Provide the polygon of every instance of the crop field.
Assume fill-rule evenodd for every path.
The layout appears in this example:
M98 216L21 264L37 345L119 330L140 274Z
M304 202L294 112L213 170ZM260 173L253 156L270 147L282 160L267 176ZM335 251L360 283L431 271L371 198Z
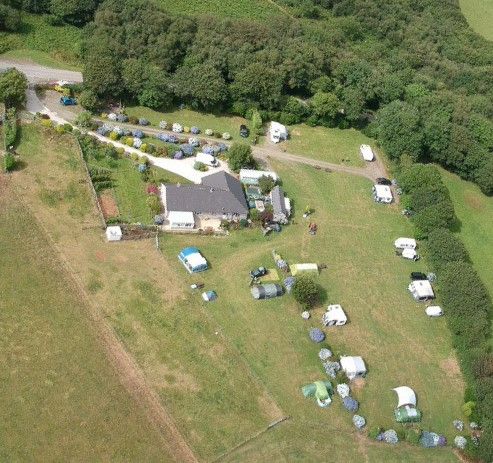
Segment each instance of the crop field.
M242 19L265 20L272 18L279 14L281 10L277 7L275 3L266 0L192 0L185 2L178 2L170 0L153 0L157 3L165 7L166 10L175 13L191 15L204 15L211 14L229 18Z
M293 126L289 127L290 138L284 144L287 151L294 154L324 161L340 164L344 164L352 166L363 166L364 163L359 152L359 148L361 144L369 144L375 150L375 141L367 137L359 131L352 129L343 130L335 128L313 127L303 124Z
M419 408L423 411L423 427L454 437L452 420L461 416L463 385L444 320L431 320L424 316L424 306L414 303L406 292L409 271L426 270L425 263L414 264L394 257L393 239L411 232L411 224L399 214L398 209L374 204L370 198L371 182L357 177L325 172L297 165L273 163L271 167L279 173L296 209L303 209L308 204L315 211L311 220L317 222L320 232L314 237L305 232L307 225L297 212L294 224L264 239L258 229L234 232L227 238L175 235L161 235L159 252L152 241L106 243L94 219L76 217L63 200L57 207L45 207L40 190L65 189L66 172L75 167L77 158L51 136L30 128L39 138L37 147L21 143L19 150L27 165L14 180L26 186L25 200L29 202L85 285L92 300L98 304L128 350L133 354L180 430L199 458L211 461L283 416L291 418L223 457L223 461L318 461L322 454L325 461L456 462L450 448L431 451L403 444L393 447L371 442L354 431L350 415L335 397L333 405L323 411L314 402L301 396L300 386L325 377L317 355L320 346L312 344L306 333L311 326L320 326L322 307L315 308L311 321L303 321L291 296L256 303L250 296L248 270L259 265L274 266L270 252L275 248L291 262L314 262L327 264L318 279L327 292L324 303L342 303L351 321L346 327L327 329L327 345L337 354L362 354L370 370L367 379L353 390L370 428L379 425L399 429L391 415L397 400L390 388L407 384L417 391ZM176 258L180 248L196 244L212 265L209 271L190 277ZM198 281L219 292L217 302L206 304L188 285Z
M458 234L466 246L475 267L489 291L490 295L493 295L493 280L491 276L493 273L493 255L491 251L493 248L493 198L485 196L475 184L467 182L452 174L442 171L442 176L446 185L450 192L453 201L456 214L460 222L460 229Z
M72 26L52 26L46 23L45 19L39 16L23 14L22 19L23 26L21 31L17 33L12 33L0 32L0 53L3 53L6 58L15 59L27 59L46 66L65 69L78 70L80 66L79 59L79 46L81 38L81 30Z
M473 29L479 34L489 40L493 40L493 30L492 26L493 20L493 0L459 0L460 6L463 13L472 29Z
M2 410L0 425L0 461L172 461L159 444L159 436L121 385L117 376L104 355L99 341L93 331L85 308L44 233L31 213L13 192L6 177L0 173L0 295L0 406ZM13 183L18 183L15 177L22 176L22 172L15 172ZM67 177L74 179L74 171L69 171Z
M134 107L127 107L126 112L129 116L142 117L148 119L154 127L159 127L159 122L164 120L171 124L175 122L180 123L181 125L190 127L195 126L199 127L203 136L206 129L211 129L216 132L222 133L229 132L233 141L241 141L246 139L241 138L239 134L239 128L241 124L246 124L248 127L249 121L239 116L234 116L216 115L208 113L203 113L186 109L173 111L164 113L156 111L140 106Z

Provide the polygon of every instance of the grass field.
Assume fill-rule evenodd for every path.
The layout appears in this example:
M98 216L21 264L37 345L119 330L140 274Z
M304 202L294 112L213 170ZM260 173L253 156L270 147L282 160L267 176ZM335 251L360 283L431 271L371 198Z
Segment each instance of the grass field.
M233 141L246 141L239 134L239 128L241 124L250 124L247 120L238 116L234 116L216 115L208 113L203 113L186 109L163 113L159 112L140 106L134 107L126 107L126 113L130 116L143 117L149 120L154 127L158 127L161 120L165 120L170 124L176 122L189 127L196 126L200 128L203 136L206 129L211 129L219 133L230 132Z
M370 144L375 150L375 141L367 137L359 131L352 129L343 130L335 128L315 127L311 127L304 124L289 127L290 137L285 143L286 150L291 153L311 158L339 164L344 164L354 166L363 166L364 163L359 152L359 148L361 144Z
M215 289L219 295L218 301L206 306L224 333L234 343L253 370L292 420L233 455L225 461L314 461L318 455L334 455L333 461L359 461L372 454L375 461L455 461L450 450L433 453L410 447L392 449L371 444L352 445L358 438L351 428L350 417L337 400L331 409L322 411L313 402L302 398L299 389L303 384L324 377L317 355L318 347L308 341L307 330L313 326L320 326L321 308L315 310L313 320L304 322L290 297L255 303L249 294L248 270L259 265L272 266L271 250L275 248L291 262L324 262L329 266L320 276L320 281L330 294L325 302L339 302L347 309L351 323L344 328L328 330L329 347L337 353L363 354L370 371L364 387L354 393L361 402L361 412L368 420L370 427L377 425L396 427L391 414L396 400L390 388L406 384L417 390L419 408L424 412L423 427L453 436L452 420L461 414L462 382L444 320L431 321L424 315L424 307L411 301L406 291L410 270L417 270L416 265L396 258L393 253L392 242L397 237L411 232L410 224L400 216L395 208L375 205L370 201L369 182L353 177L322 173L309 168L291 167L275 164L273 168L280 174L286 189L297 205L310 204L316 211L312 219L318 223L320 231L316 237L308 236L304 221L286 228L281 234L262 239L257 230L234 234L227 241L205 237L165 236L162 241L163 251L178 274L185 274L175 256L183 246L197 245L212 264L212 269L200 276L208 289ZM190 283L198 278L183 276ZM307 445L307 428L310 433L310 445Z
M191 0L185 3L168 0L154 0L154 2L165 7L166 10L171 12L190 15L205 15L212 14L228 18L243 19L264 20L273 18L283 12L273 3L266 0Z
M304 322L290 296L263 302L252 301L248 285L248 270L258 265L272 266L271 250L276 247L291 263L315 261L329 266L318 278L328 293L327 302L339 302L345 307L351 323L344 328L328 330L328 344L335 353L362 354L370 371L365 385L354 390L370 427L377 425L396 427L391 415L396 400L390 388L406 384L417 390L419 407L424 412L423 427L454 437L452 420L460 416L463 386L444 320L429 320L424 314L424 307L411 301L406 291L409 271L426 269L393 256L392 240L411 231L411 226L394 207L377 206L370 200L370 182L357 177L321 172L311 168L273 163L297 209L309 204L315 211L312 219L319 224L319 233L313 238L306 233L306 223L297 215L295 224L285 228L282 233L263 238L258 230L241 231L226 238L168 235L161 237L161 254L150 240L107 244L92 220L79 221L61 205L55 210L43 207L39 187L65 189L63 172L76 160L64 147L62 156L57 140L44 137L36 150L22 144L19 148L28 164L17 180L28 187L25 195L76 271L131 353L135 357L200 459L211 460L262 429L273 420L287 414L291 419L225 457L223 461L319 461L360 461L451 462L456 460L450 449L430 451L402 444L391 447L370 442L354 431L350 414L343 410L337 398L328 410L320 410L313 401L302 398L300 385L325 377L317 356L319 347L310 342L306 333L311 326L320 326L321 306L315 310L311 321ZM176 258L181 247L197 244L212 265L210 271L190 277ZM208 289L215 289L220 297L215 303L206 304L188 285L202 280Z
M2 418L0 422L0 461L172 461L159 444L159 437L130 397L123 389L115 373L103 354L102 348L91 327L84 307L43 232L38 226L36 220L12 192L4 175L0 173L0 275L0 400ZM65 174L70 179L67 185L78 176L74 170ZM14 176L21 176L23 172L16 172Z
M461 223L460 230L458 234L464 242L477 271L493 297L493 280L491 276L493 273L493 255L491 251L493 248L493 198L485 196L474 183L464 181L454 175L442 170L442 176L450 192L453 201L456 214Z
M28 14L23 14L22 25L21 31L17 33L10 33L0 32L0 53L3 53L5 57L13 59L28 59L42 65L66 69L79 70L80 64L78 59L79 55L79 47L81 36L81 30L72 26L61 26L57 27L48 25L42 17Z
M460 6L463 13L472 29L473 29L479 34L489 40L493 40L493 29L492 25L493 21L493 0L459 0Z

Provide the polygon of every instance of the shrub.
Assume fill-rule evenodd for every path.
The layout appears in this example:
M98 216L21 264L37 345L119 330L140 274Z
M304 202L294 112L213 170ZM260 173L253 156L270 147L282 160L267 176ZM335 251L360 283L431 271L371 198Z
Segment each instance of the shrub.
M113 131L109 134L109 138L114 141L118 140L119 138L119 136L117 132Z
M293 296L300 306L305 310L310 308L317 303L320 299L320 289L318 285L311 276L307 275L300 275L293 286L292 291Z
M53 124L51 120L49 119L42 119L41 121L41 125L44 127L49 128L53 127Z
M215 132L211 129L206 129L205 131L205 135L210 136L212 136L214 133Z
M183 127L183 132L186 133L190 133L191 129L190 131L190 127L186 126Z
M463 413L466 418L470 418L474 411L476 405L475 402L471 401L467 401L469 402L464 403L462 407L462 409Z
M260 222L260 212L257 210L259 209L250 209L249 214L249 216L253 223L254 222Z
M450 230L443 228L438 228L431 231L428 235L427 247L429 260L432 266L436 270L440 270L442 266L448 263L461 261L465 262L469 261L468 253L462 241L455 236Z
M144 152L145 153L149 152L148 151L148 145L145 143L144 143L140 146L140 150Z
M164 129L162 130L166 130L168 127L168 125L167 121L162 120L159 124L159 128Z
M231 137L230 133L226 132L225 131L222 135L222 138L225 140L230 140L231 138Z
M383 428L382 428L378 426L371 428L368 433L368 437L371 439L376 440L379 435L383 432Z
M268 194L274 187L276 183L271 176L261 176L258 181L258 185L260 188L263 195Z
M194 169L199 171L204 172L208 170L208 167L203 163L198 161L194 163Z
M100 100L94 92L90 90L83 90L78 97L78 101L81 106L89 111L93 112L97 111L100 106Z
M7 150L12 146L15 146L16 141L17 137L17 114L15 108L8 108L5 113L4 130L4 145Z
M133 116L129 116L129 123L133 125L137 125L139 123L139 119L137 117Z
M150 213L151 217L152 217L161 213L161 204L159 196L153 195L149 195L146 201L147 204L150 210Z
M416 429L410 428L405 431L405 437L404 437L406 441L417 446L419 443L422 432L420 428Z
M75 124L80 127L85 128L91 128L93 124L91 112L85 111L78 115L75 121Z
M256 168L256 162L253 157L251 151L251 147L243 143L234 143L231 147L228 153L228 164L231 170L238 173L240 169L245 168Z
M10 172L14 170L16 165L16 161L14 155L11 153L7 152L4 157L4 168L5 172Z

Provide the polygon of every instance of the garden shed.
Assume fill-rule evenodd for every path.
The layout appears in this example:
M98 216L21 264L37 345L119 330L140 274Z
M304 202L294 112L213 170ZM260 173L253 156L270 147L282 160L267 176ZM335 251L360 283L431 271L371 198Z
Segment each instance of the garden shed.
M106 232L107 241L120 241L122 238L122 231L120 226L109 226L106 228Z
M168 211L167 218L169 223L170 229L193 229L195 226L195 221L193 212L187 211Z
M188 247L183 249L178 256L179 259L183 264L189 273L195 273L207 270L208 266L206 259L203 257L198 249L194 247Z
M363 144L360 147L360 153L365 161L373 161L374 159L374 154L371 147L369 145Z
M301 264L295 264L291 265L291 273L294 277L298 274L305 273L319 274L318 265L314 263L303 263Z
M373 197L375 201L380 203L389 204L393 201L393 198L391 190L389 186L385 185L374 184L373 189L372 188L373 193Z
M329 305L327 309L322 318L322 323L326 326L344 326L347 322L347 317L340 304L335 304L333 305Z
M345 373L349 380L352 380L358 377L364 377L367 371L365 364L361 356L340 356L340 364L342 369Z
M432 299L435 297L433 289L430 282L427 280L415 280L409 284L408 288L413 297L417 301L424 301Z
M272 283L267 284L259 285L251 287L251 293L253 298L258 300L261 299L267 299L277 297L283 295L284 291L281 285Z

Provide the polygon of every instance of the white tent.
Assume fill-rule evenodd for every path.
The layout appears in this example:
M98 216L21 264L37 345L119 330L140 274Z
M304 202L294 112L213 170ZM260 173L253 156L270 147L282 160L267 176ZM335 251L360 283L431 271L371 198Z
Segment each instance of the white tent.
M438 317L443 315L443 311L441 307L439 306L428 306L425 310L426 315L430 316L431 317Z
M122 238L122 231L120 226L108 226L106 229L106 236L108 241L120 241Z
M288 137L288 132L286 127L278 122L272 121L270 125L270 138L272 142L277 143L281 141L286 140Z
M322 323L326 326L344 326L347 322L347 317L340 304L335 304L333 305L329 305L327 309L322 318Z
M408 405L411 406L416 407L416 395L413 389L407 386L397 387L392 389L395 391L398 397L398 403L397 408Z
M299 273L314 273L318 274L319 272L318 265L315 263L302 263L298 264L293 264L290 266L291 272L292 275L295 276Z
M402 250L402 252L401 256L404 258L411 260L418 260L419 258L419 257L414 249L406 248Z
M351 380L357 377L364 377L367 371L365 364L361 356L341 356L340 359L340 364L342 369L345 373L349 380Z
M435 297L431 283L427 280L416 280L409 284L408 288L411 293L413 297L416 301L422 301L432 299Z
M416 249L417 245L416 240L412 238L409 238L401 237L397 239L396 239L394 243L395 247L398 249Z
M169 220L169 225L171 229L193 229L195 225L195 221L193 212L183 211L170 211L167 216L168 222Z
M388 204L392 202L393 198L391 190L389 186L385 185L374 184L373 189L373 196L375 201L378 202Z
M371 147L369 145L363 144L360 147L360 153L365 161L373 161L374 159L374 154Z

